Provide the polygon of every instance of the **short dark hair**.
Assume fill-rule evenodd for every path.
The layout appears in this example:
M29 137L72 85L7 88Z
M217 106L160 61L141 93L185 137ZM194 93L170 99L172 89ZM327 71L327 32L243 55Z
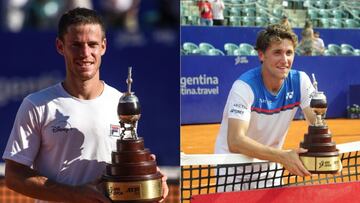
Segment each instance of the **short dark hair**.
M105 24L101 16L95 11L90 9L84 8L76 8L71 10L70 10L62 15L59 21L58 28L58 37L62 40L67 31L68 27L72 25L91 24L99 24L102 30L103 34L103 38L105 38L106 29L105 28Z
M294 50L298 42L298 40L297 36L292 30L292 29L287 26L280 24L272 24L263 30L259 32L257 37L255 49L258 51L261 51L265 52L268 47L269 47L271 42L278 41L280 41L284 39L288 39L293 42L294 48Z

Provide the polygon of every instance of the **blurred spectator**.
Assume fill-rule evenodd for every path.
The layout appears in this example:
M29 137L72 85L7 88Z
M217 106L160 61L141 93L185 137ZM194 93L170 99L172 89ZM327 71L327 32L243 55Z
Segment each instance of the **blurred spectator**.
M61 12L77 7L92 8L92 0L27 0L7 0L3 2L4 10L4 21L5 29L11 31L16 32L20 31L25 27L34 28L40 30L55 30L59 16Z
M57 23L59 16L62 11L64 2L59 0L32 0L29 6L29 10L27 18L27 23L26 21L27 26L41 30L50 30L56 29Z
M311 28L312 30L313 26L312 21L310 19L306 19L304 26L304 29Z
M298 52L299 50L300 55L311 56L312 54L314 44L313 37L313 30L310 28L308 28L302 31L302 38L297 48Z
M318 49L319 55L323 55L323 54L325 50L325 45L323 39L320 38L320 33L318 31L314 31L314 46L317 51Z
M19 32L27 28L38 30L56 30L57 21L60 13L67 11L76 7L80 7L98 10L103 16L107 26L109 28L113 27L122 28L129 33L138 33L142 17L140 13L152 13L153 21L144 23L144 25L149 25L150 23L156 27L173 27L178 28L180 10L178 1L170 0L140 1L142 0L103 0L99 1L95 0L4 0L0 2L0 17L2 28L5 30L13 32ZM146 6L140 2L146 2ZM140 6L142 10L140 12Z
M107 1L102 0L100 5L102 6L103 14L105 18L105 20L108 24L108 26L115 27L120 27L130 32L134 32L138 31L139 27L138 15L139 9L139 5L141 0L105 0Z
M297 48L297 50L300 54L301 55L309 56L318 55L322 55L322 54L324 51L324 47L322 47L318 46L316 40L314 36L314 32L312 28L308 28L302 31L302 38Z
M314 48L313 49L314 45L313 28L312 22L308 19L305 22L304 27L301 33L302 38L296 49L297 51L300 55L311 56Z
M224 24L224 17L223 13L225 6L222 0L213 0L212 4L213 18L213 25L218 25L223 26Z
M287 16L285 15L283 15L280 21L280 25L281 24L287 27L291 30L292 28Z
M93 9L93 5L92 0L64 0L65 3L64 4L65 6L64 7L65 11L73 9L78 7L83 8Z
M211 3L207 0L201 0L198 2L198 6L200 14L200 25L207 26L212 26L213 24L213 19L212 8Z
M310 32L306 30L311 29L313 32L313 25L311 21L312 20L307 19L305 22L303 30L301 34L302 36L307 34L303 32Z
M20 32L23 27L25 23L26 15L26 8L29 2L29 0L6 0L2 2L3 10L3 15L0 17L3 17L4 26L5 30L7 30L13 32Z

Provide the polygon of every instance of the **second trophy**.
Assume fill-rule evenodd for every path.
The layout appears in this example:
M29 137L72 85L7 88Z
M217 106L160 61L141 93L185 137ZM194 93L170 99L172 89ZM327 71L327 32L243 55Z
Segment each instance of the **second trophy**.
M324 118L327 108L327 102L325 94L322 92L318 91L316 78L314 74L312 74L315 91L312 97L310 105L311 108L316 115L316 119L313 125L308 126L308 132L304 136L304 141L300 143L300 147L304 148L308 150L308 152L300 154L300 158L304 165L307 170L312 173L337 173L341 168L341 163L339 157L339 153L336 148L336 144L332 140L332 136L327 125L324 120Z

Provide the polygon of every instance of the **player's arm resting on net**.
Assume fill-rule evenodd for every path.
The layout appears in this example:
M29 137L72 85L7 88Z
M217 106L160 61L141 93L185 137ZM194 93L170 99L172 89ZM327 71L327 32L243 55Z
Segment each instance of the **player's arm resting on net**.
M239 153L260 159L281 163L290 173L301 176L311 175L304 167L300 159L298 154L307 151L303 149L283 150L264 145L247 136L251 113L251 104L253 103L254 97L252 91L248 85L241 81L234 82L234 84L230 92L228 100L229 107L228 112L229 116L228 121L227 141L230 152L235 153ZM237 113L241 111L241 115Z
M303 176L311 175L305 168L299 158L298 154L306 151L307 150L300 149L286 150L278 149L264 145L246 136L246 133L249 125L249 121L243 121L238 119L230 118L228 122L228 143L230 152L235 153L240 153L248 156L253 157L264 160L267 160L280 163L291 173L296 175Z
M39 173L27 166L8 159L6 161L5 178L6 186L11 189L15 191L30 197L43 200L50 201L73 202L111 202L102 193L97 190L95 183L91 183L83 185L77 186L72 186L58 183L49 179L46 177L39 174Z

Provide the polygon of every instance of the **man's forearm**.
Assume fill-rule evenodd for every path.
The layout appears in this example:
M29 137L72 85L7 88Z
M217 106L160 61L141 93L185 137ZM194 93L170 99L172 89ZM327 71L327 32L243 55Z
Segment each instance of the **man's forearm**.
M7 187L15 191L25 195L33 198L38 199L49 201L69 201L72 197L75 192L75 187L63 184L57 183L48 179L48 178L40 175L35 171L31 169L27 169L22 166L12 164L11 169L7 166L5 179Z
M272 161L277 162L281 162L281 156L283 151L280 149L278 149L261 144L250 138L245 136L236 136L236 138L231 140L228 140L229 144L229 148L230 152L235 153L239 153L252 157L259 159Z
M39 176L35 177L33 177L25 179L25 183L23 188L19 188L25 195L38 199L50 201L69 201L74 198L73 197L76 188L72 186L67 185L58 183L50 180L45 177Z
M230 152L235 153L240 153L252 157L264 160L268 160L278 162L282 162L281 155L283 154L283 150L278 149L264 145L246 136L248 128L249 122L245 121L241 121L236 119L229 119L228 124L228 135L227 139Z
M228 145L230 152L237 153L241 153L245 155L264 160L267 160L279 163L281 163L290 173L302 176L310 175L310 173L305 169L300 160L298 154L306 152L307 151L303 149L291 150L283 150L264 145L246 136L248 128L249 122L233 119L229 119L228 124Z

